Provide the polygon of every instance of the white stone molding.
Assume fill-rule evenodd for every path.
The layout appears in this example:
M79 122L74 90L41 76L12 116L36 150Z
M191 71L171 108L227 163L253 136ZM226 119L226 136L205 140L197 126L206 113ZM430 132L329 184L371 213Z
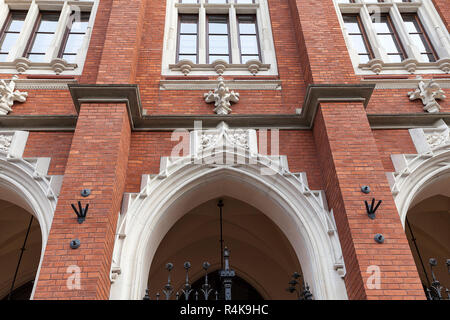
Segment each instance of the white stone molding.
M328 209L323 191L310 191L305 173L290 173L286 157L277 155L267 156L259 154L255 130L231 129L222 122L215 130L199 130L191 133L191 152L189 156L175 158L163 157L159 174L147 175L142 176L141 191L137 194L125 194L117 231L111 273L112 284L110 299L131 299L140 300L144 296L152 260L161 241L173 225L185 214L202 203L225 195L248 203L267 215L282 231L289 240L299 259L305 279L310 285L316 299L348 299L344 283L345 267L332 210Z
M421 81L431 81L420 77L413 79L365 79L361 80L361 84L376 84L375 89L417 89ZM450 89L450 79L446 78L435 78L434 81L439 83L439 86L443 89Z
M210 92L204 94L205 102L208 103L215 103L215 107L214 112L219 115L226 115L232 112L231 106L231 102L235 103L239 102L239 94L232 91L225 85L223 77L218 77L218 84L217 88L213 91L208 91Z
M68 84L76 84L79 82L75 79L19 79L15 80L17 90L68 90Z
M438 120L432 128L421 128L409 130L412 140L418 153L416 154L408 154L390 155L396 172L391 173L387 173L387 175L400 217L403 224L405 223L406 216L411 204L416 196L427 184L440 175L450 172L450 131L449 126L442 120Z
M38 279L39 272L48 237L62 182L62 176L49 176L47 173L50 162L50 158L23 158L23 154L28 138L28 132L20 131L0 131L0 198L23 208L35 216L39 223L42 236L42 244L41 259L36 277ZM36 287L37 281L36 280L34 287Z
M425 0L406 2L402 2L391 0L386 0L382 2L357 0L353 3L341 3L337 0L334 0L335 7L354 68L356 74L367 75L374 74L437 74L450 73L450 35L431 0ZM373 26L372 19L373 15L379 13L388 13L390 16L395 29L407 55L406 59L400 63L395 63L389 60L389 56L386 52L378 38ZM419 47L411 39L401 16L402 13L416 13L420 19L428 37L434 48L438 56L438 61L430 63L422 61ZM373 59L367 63L360 63L360 59L356 50L352 45L350 38L344 24L342 14L359 14L372 50L374 55Z
M217 80L198 80L189 79L185 80L160 80L160 90L214 90L217 84ZM281 90L282 86L281 80L269 80L271 79L258 80L225 80L225 85L231 90Z
M441 100L445 99L446 97L443 91L438 83L432 80L427 83L423 81L419 81L419 88L414 91L408 93L410 100L414 100L421 99L424 106L424 110L430 113L438 113L441 108L436 99Z
M177 63L169 65L169 68L174 71L178 71L182 72L186 77L191 71L208 72L214 72L219 75L223 75L227 70L232 71L237 71L248 70L252 75L256 75L260 71L266 71L270 69L271 65L269 64L264 64L257 60L251 60L244 64L230 64L225 61L221 60L217 60L210 64L195 64L188 60L182 60Z
M81 75L85 62L95 18L98 8L99 0L82 0L78 1L68 0L34 0L30 1L20 0L0 0L0 26L2 26L7 22L8 15L11 10L23 10L28 11L26 18L18 39L11 49L5 61L0 62L0 72L8 74L22 73L31 74L44 74L51 75L64 73L66 75ZM43 62L32 62L23 56L36 23L40 10L44 10L57 11L61 12L56 31ZM66 27L70 21L71 15L76 15L82 12L90 12L91 14L87 31L80 49L77 54L75 63L70 63L57 57L62 45Z
M15 82L18 78L17 76L13 76L11 80L10 80L8 84L4 80L0 80L0 115L7 115L11 111L12 111L11 107L12 107L15 101L21 102L25 102L28 96L28 92L21 92L15 89L16 85Z
M259 0L254 3L237 3L233 0L226 1L229 3L208 3L207 0L199 0L198 3L181 3L177 0L166 0L166 15L164 37L164 44L162 62L162 75L167 76L193 75L216 76L217 74L232 75L268 75L277 76L278 72L275 49L272 32L272 27L268 4L268 0ZM230 44L230 64L223 64L217 69L217 63L207 64L207 53L206 14L229 14ZM198 63L194 63L185 61L176 61L178 25L178 14L193 14L198 15L199 19L198 28ZM257 25L260 44L261 56L262 61L250 61L245 64L240 63L240 54L236 14L255 14L257 19Z

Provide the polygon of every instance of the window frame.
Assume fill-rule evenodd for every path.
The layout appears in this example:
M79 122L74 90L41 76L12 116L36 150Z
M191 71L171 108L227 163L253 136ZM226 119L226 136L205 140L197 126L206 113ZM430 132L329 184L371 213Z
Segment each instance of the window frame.
M231 64L232 62L232 54L231 37L230 22L230 18L229 14L206 14L206 33L205 31L206 39L206 51L205 49L206 56L206 60L207 64L212 64L214 61L221 60L221 59L210 61L210 56L223 56L223 54L210 54L209 38L211 35L226 36L227 36L228 52L228 61L227 63ZM226 17L227 34L210 34L209 29L209 19L212 17Z
M30 54L37 54L45 56L48 52L42 53L41 52L37 53L31 52L38 34L52 34L53 36L52 41L55 38L58 26L57 28L56 26L55 32L39 32L39 28L42 21L42 17L45 15L54 15L54 16L58 15L58 25L61 18L61 11L39 11L38 16L36 20L31 34L29 38L26 46L24 51L22 55L22 57L29 59Z
M25 19L16 44L10 48L9 52L5 61L0 62L0 73L13 74L17 73L53 75L62 73L66 75L81 75L83 71L92 34L92 31L99 5L100 0L84 0L76 3L70 0L46 0L45 3L37 1L31 1L27 4L10 1L0 2L0 21L1 29L4 29L7 25L10 12L21 11L26 14ZM71 15L78 12L83 13L88 12L90 16L87 29L79 50L73 63L66 61L60 57L60 51L64 50L67 42L66 35L67 29L64 24L68 22ZM32 50L32 46L36 38L42 14L48 12L59 16L58 23L55 29L55 33L49 46L46 51L42 62L32 61L26 58Z
M24 17L24 22L25 20L27 15L27 11L25 10L10 10L7 16L1 29L0 30L0 46L2 46L7 34L10 33L18 34L18 38L16 41L16 43L19 39L21 31L17 32L6 31L10 28L12 22L14 13L19 13L23 15ZM6 55L7 58L10 52L6 53L1 52L2 55Z
M73 34L82 34L86 37L87 31L83 33L77 32L73 32L72 33L71 28L66 27L66 30L62 39L61 42L57 57L60 59L63 59L70 35ZM91 16L91 13L86 11L83 11L79 13L82 15L88 15L88 24ZM74 55L77 56L77 54Z
M260 0L247 3L237 3L233 0L226 3L209 3L205 0L200 0L196 3L181 3L177 0L166 0L166 16L164 32L164 43L162 61L161 75L166 76L194 75L203 76L217 76L217 74L243 76L255 75L278 76L278 69L268 0ZM216 67L218 63L209 61L209 44L207 40L207 15L224 15L228 15L229 45L229 55L230 63L221 62L219 70ZM198 58L197 63L190 63L190 61L179 61L178 45L179 29L179 15L192 14L198 15L199 19L198 29L199 33ZM253 15L257 17L259 56L261 61L254 61L245 64L241 63L241 52L237 22L237 15Z
M342 2L338 0L334 0L334 4L351 60L356 74L366 75L377 74L435 74L450 73L450 35L434 5L432 0L403 1L387 0L380 2L368 2L360 0ZM368 63L361 62L348 34L347 34L343 17L346 14L354 14L360 17L374 56ZM378 36L372 21L374 12L387 16L387 22L392 31L392 35L404 58L401 62L393 61ZM403 19L403 15L415 15L421 31L436 58L436 62L425 62L420 53L420 47L415 45L406 27L406 23Z
M239 17L242 16L250 16L254 17L255 31L255 35L257 40L258 54L258 60L262 62L261 52L261 48L259 32L258 23L256 14L238 14L236 15L237 25L237 35L239 48L240 58L240 62L242 65L243 61L242 57L243 57L241 45L241 36L244 35L251 35L249 34L241 34L240 30L240 26Z

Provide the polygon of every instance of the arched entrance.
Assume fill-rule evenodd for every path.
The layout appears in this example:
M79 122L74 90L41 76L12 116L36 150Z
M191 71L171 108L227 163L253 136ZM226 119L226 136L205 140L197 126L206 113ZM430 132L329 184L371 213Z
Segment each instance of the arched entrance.
M22 158L28 137L28 132L20 131L0 131L0 256L0 300L8 296L20 258L20 254L25 242L25 250L17 274L13 290L15 290L14 297L18 299L28 299L34 295L30 288L34 290L38 276L41 261L46 245L57 201L57 194L62 180L61 176L47 176L50 158Z
M450 257L450 171L434 177L432 180L425 184L414 198L408 211L405 222L405 230L417 268L425 290L433 285L433 276L430 264L430 259L435 259L436 264L433 268L434 276L444 288L450 288L450 266L447 261ZM450 298L443 288L442 292L443 298Z
M0 299L17 300L25 300L30 298L39 264L42 247L42 239L40 227L38 221L28 212L24 209L7 201L0 200Z
M111 299L143 299L149 280L150 268L154 261L156 253L164 238L180 219L192 210L209 201L215 201L221 197L233 198L254 208L266 216L282 233L292 247L305 279L309 283L315 299L347 299L344 281L345 269L332 211L329 211L324 200L323 192L309 190L305 174L293 174L288 169L286 157L280 156L266 156L259 154L256 144L256 132L252 130L232 130L222 123L217 129L205 131L195 131L191 133L191 154L185 157L173 158L162 158L160 174L151 176L143 176L141 193L129 195L124 202L124 208L118 226L111 273ZM250 277L244 279L257 288L263 297L270 297L271 293L265 293L257 287L257 282Z
M224 245L230 249L231 253L230 261L232 269L236 271L236 276L233 280L233 299L296 299L295 295L287 292L288 283L293 272L301 272L299 261L290 243L278 227L265 215L257 209L241 201L228 197L222 197L223 203L223 235ZM201 286L204 280L203 261L211 263L209 281L214 282L214 288L218 288L221 284L217 276L217 271L221 269L220 216L216 198L198 206L187 213L170 229L160 244L153 260L149 278L149 294L155 296L157 292L163 294L161 290L167 281L166 263L171 262L176 266L171 273L171 280L176 291L180 292L185 280L184 262L189 261L192 266L189 272L194 290L200 292Z
M434 127L419 129L411 129L410 133L418 154L406 155L391 155L396 172L389 175L391 183L391 188L411 249L425 292L433 283L433 273L442 286L450 289L450 261L446 261L450 258L450 220L450 128L442 119L435 123ZM441 293L444 298L448 298L444 288ZM432 269L430 263L431 258L435 259L431 264L436 264Z

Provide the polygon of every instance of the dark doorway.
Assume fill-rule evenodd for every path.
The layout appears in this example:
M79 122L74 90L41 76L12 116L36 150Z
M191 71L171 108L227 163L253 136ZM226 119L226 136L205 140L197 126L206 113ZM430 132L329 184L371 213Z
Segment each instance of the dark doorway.
M263 298L254 287L244 280L236 275L233 280L232 285L232 300L264 300ZM213 289L210 296L209 300L216 300L215 291L216 289L219 294L219 300L223 300L222 282L219 276L219 272L218 270L209 274L208 275L208 282ZM205 300L201 290L202 286L205 282L205 277L202 277L193 283L192 286L193 291L190 299L195 299L195 292L199 292L199 300ZM181 299L185 299L182 296Z

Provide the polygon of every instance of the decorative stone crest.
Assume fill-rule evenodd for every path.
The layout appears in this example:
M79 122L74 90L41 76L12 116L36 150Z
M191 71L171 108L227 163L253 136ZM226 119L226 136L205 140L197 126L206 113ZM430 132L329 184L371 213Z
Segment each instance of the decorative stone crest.
M438 113L441 108L436 99L440 99L442 100L446 98L444 91L440 88L439 84L432 80L426 84L422 80L419 84L419 88L414 91L409 92L408 95L411 100L421 99L424 105L424 110L430 113Z
M2 135L0 135L0 151L7 153L11 144L12 140L12 136Z
M11 107L12 107L15 101L25 102L28 95L28 93L24 92L20 92L19 90L15 90L15 82L18 78L17 76L13 76L12 80L7 84L4 80L0 80L0 115L7 115L11 111L12 111Z
M226 115L232 112L231 106L231 102L235 103L239 102L239 93L234 93L236 92L230 90L225 84L223 77L218 78L219 83L217 88L213 91L209 91L209 93L205 93L204 96L206 103L210 103L214 102L215 106L214 113L221 115Z

